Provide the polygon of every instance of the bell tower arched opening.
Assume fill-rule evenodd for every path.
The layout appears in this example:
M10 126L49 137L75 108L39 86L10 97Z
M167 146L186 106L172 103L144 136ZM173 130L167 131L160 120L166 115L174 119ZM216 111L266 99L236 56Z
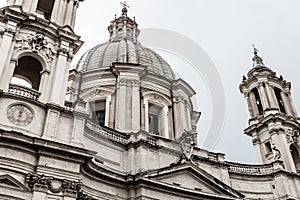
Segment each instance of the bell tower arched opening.
M283 100L281 96L281 91L280 89L275 87L274 90L277 101L279 108L280 112L285 113L286 115L286 111Z
M298 150L294 144L293 143L290 147L290 150L295 166L296 169L299 173L300 169L300 155Z
M263 108L259 93L257 89L258 88L253 88L252 91L254 95L256 104L258 111L259 115L262 115L263 113Z
M50 20L54 4L54 0L39 0L38 3L37 7L36 12L42 15L43 15L46 20Z
M20 58L19 57L18 64L15 69L11 81L12 84L16 84L31 88L38 91L39 89L40 81L41 79L42 65L36 58L29 56L25 56Z

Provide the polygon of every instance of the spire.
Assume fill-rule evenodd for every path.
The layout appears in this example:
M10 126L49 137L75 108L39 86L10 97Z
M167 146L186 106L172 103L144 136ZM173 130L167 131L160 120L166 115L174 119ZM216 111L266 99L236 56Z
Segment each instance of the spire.
M260 67L264 66L263 67L265 66L263 62L263 59L259 56L258 55L259 50L256 48L254 44L251 46L253 46L254 52L254 56L252 60L253 62L253 67Z

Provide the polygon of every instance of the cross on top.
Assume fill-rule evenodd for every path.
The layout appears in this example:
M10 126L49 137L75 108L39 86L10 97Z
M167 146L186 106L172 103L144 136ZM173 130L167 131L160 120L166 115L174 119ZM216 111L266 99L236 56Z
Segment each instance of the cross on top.
M122 5L123 5L124 8L130 8L130 6L126 3L128 2L124 1L119 3Z
M254 46L256 45L252 44L253 50L254 48L254 52L256 55L258 51L259 53L259 50Z

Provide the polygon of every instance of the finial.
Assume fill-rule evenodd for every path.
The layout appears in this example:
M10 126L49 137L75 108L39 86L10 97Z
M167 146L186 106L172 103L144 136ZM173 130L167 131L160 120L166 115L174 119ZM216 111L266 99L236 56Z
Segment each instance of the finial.
M253 43L252 45L254 52L254 54L257 55L259 51L255 46Z
M259 50L256 48L254 44L252 44L252 45L254 52L254 56L252 60L253 62L253 67L258 67L265 66L263 62L263 59L260 57L258 55Z
M123 5L122 14L123 16L127 16L127 15L128 10L126 9L131 7L126 3L128 2L124 1L119 3L122 5Z

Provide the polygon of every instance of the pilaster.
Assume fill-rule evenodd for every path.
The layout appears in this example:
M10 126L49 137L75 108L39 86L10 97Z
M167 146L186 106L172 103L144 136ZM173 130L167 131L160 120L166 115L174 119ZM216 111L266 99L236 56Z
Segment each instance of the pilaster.
M4 31L0 47L0 71L1 79L4 79L4 70L8 63L12 53L11 51L12 45L12 41L14 37L16 28L17 27L17 23L9 21L8 20L6 30ZM3 90L7 89L8 88L4 88L4 84L3 83L0 85L0 89Z

